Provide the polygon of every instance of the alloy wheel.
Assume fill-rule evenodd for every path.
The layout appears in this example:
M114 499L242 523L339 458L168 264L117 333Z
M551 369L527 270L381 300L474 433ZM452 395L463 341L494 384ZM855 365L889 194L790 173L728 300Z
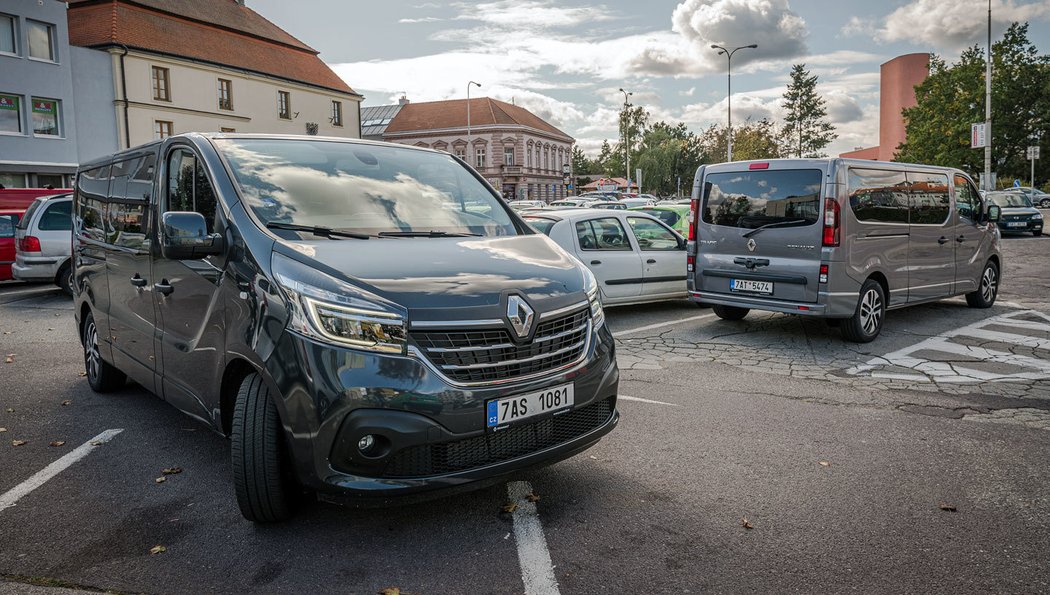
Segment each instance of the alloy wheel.
M994 267L987 266L982 277L981 288L981 293L982 297L986 302L990 302L995 297L997 289L997 276Z
M89 321L85 334L85 358L88 377L93 381L99 377L101 362L97 339L97 331L94 322Z
M860 310L861 325L865 333L870 335L875 333L879 327L883 313L882 299L873 287L867 291L862 298Z

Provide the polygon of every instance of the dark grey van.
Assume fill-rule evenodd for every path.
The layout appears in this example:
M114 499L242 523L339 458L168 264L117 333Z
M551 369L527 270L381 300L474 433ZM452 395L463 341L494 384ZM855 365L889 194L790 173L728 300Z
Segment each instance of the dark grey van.
M129 378L231 439L234 486L241 511L251 521L287 519L301 495L387 497L479 483L531 465L551 463L589 448L616 426L618 377L614 349L592 273L545 236L532 231L469 166L449 154L400 145L310 137L185 134L83 165L77 175L74 210L74 306L90 385L98 393L118 389Z
M941 167L841 159L794 159L729 163L700 167L694 180L688 282L691 299L713 305L714 312L723 319L739 320L753 309L820 317L840 326L845 339L867 343L878 336L887 310L963 294L971 307L988 308L995 302L1002 269L998 230L999 206L985 205L971 179L962 171Z

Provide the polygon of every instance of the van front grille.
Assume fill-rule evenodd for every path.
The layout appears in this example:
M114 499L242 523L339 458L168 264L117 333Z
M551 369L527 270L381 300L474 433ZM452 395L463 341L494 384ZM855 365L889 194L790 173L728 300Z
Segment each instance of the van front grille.
M446 376L455 382L476 383L503 381L553 370L577 361L582 355L587 344L589 326L589 309L585 306L576 312L539 324L533 338L527 343L515 343L505 328L462 331L441 330L410 333L411 338L429 360Z
M507 461L568 442L597 428L608 422L613 413L614 398L610 397L572 411L536 422L457 441L411 447L394 454L383 473L383 477L394 478L423 477L458 472Z

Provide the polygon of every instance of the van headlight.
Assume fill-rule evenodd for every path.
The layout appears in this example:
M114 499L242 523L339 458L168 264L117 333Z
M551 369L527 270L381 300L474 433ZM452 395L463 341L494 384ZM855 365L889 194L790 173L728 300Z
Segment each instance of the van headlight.
M289 327L300 334L325 342L343 345L354 348L385 353L405 354L407 345L405 315L394 304L276 252L273 257L272 268L275 279L288 298L290 316Z
M601 303L600 296L596 279L592 272L583 266L584 276L584 288L588 298L593 327L596 330L600 328L604 322L604 311Z

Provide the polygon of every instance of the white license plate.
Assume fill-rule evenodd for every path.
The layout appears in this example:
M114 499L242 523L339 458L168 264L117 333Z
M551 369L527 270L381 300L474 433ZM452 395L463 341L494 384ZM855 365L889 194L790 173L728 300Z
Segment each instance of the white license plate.
M730 289L733 291L741 291L768 294L773 294L774 290L774 286L773 282L738 279L730 279Z
M1027 222L1008 222L1007 225L1009 227L1027 227Z
M499 399L492 400L487 402L486 424L488 428L495 428L536 416L560 410L572 408L574 401L574 385L570 383L565 385L549 388L537 392Z

